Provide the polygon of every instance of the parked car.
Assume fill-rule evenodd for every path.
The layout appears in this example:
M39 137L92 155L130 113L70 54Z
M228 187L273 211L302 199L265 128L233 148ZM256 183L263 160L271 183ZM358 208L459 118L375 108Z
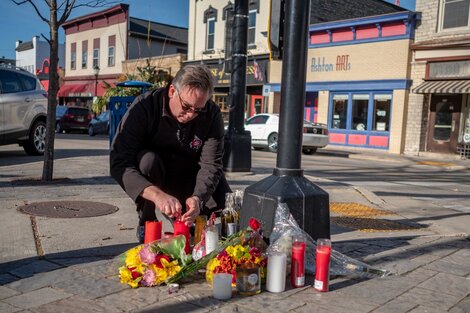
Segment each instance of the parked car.
M245 124L245 129L251 131L253 149L266 148L273 152L277 152L278 146L278 139L279 117L277 114L258 114L248 119ZM312 154L316 152L318 148L324 148L329 142L329 138L327 125L319 123L314 123L304 120L303 131L302 152L306 154Z
M23 147L24 151L30 155L43 155L45 148L46 127L47 105L47 93L43 88L37 77L23 69L16 67L5 65L0 65L0 145L6 145L16 143Z
M94 136L97 134L109 134L109 133L110 111L107 111L103 112L99 115L91 120L88 126L88 132L89 136Z
M88 108L72 106L56 106L56 132L59 133L63 132L64 133L71 130L79 130L84 132L88 131L88 126L92 118L92 114Z

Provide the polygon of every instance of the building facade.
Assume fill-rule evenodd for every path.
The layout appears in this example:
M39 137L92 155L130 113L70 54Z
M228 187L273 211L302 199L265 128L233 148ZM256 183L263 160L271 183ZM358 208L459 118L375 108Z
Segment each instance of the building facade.
M422 152L428 152L454 154L465 148L470 146L470 1L458 0L416 0L416 11L421 13L421 21L416 30L415 42L412 46L413 54L411 73L413 83L409 101L408 118L405 153L416 155Z
M328 124L331 144L386 150L393 153L402 153L404 149L408 95L411 83L409 66L411 59L410 47L414 36L415 14L392 4L377 0L311 0L306 95L304 114L306 120ZM250 0L248 26L247 96L245 111L246 118L260 112L280 113L280 101L282 61L272 60L267 39L271 0ZM215 99L224 111L228 98L230 75L227 71L227 40L231 38L230 25L226 19L233 7L232 1L190 1L190 13L188 55L188 62L202 62L212 68L217 80Z
M411 57L410 47L414 34L415 14L407 11L374 16L316 24L310 25L306 88L305 119L316 122L327 123L330 133L330 144L387 150L393 153L403 152L406 126L407 99L411 83L409 77L409 64ZM281 80L280 61L271 65L269 90L274 111L278 111L280 96Z
M234 1L208 0L191 0L189 10L188 57L186 64L204 63L211 69L216 79L213 100L219 104L226 120L228 119L228 99L230 84L231 50L233 11L234 13ZM248 22L246 83L247 87L246 92L247 96L245 107L246 117L269 111L266 105L266 98L263 94L263 87L268 81L269 56L270 52L268 47L267 36L269 13L269 0L248 0Z
M39 36L34 36L31 41L24 42L20 40L16 41L16 46L15 50L16 54L16 66L20 67L24 69L33 74L36 74L40 71L45 67L44 63L49 64L50 47L48 43L45 41L40 40ZM58 57L59 55L58 67L64 67L65 61L65 44L58 44Z
M90 106L94 97L104 95L106 83L111 85L123 78L123 74L135 72L137 68L129 68L128 60L186 52L187 42L187 29L134 18L129 16L129 5L119 4L108 9L76 18L63 24L66 36L65 71L65 82L59 91L59 100L61 104L72 104L82 106Z

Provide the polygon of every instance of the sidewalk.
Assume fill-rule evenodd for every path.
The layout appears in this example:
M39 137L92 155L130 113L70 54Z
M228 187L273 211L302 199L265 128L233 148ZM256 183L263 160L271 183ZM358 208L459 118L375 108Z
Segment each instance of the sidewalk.
M276 294L263 291L260 295L249 297L235 295L230 301L219 301L211 298L211 287L200 276L182 283L179 292L170 294L165 287L131 289L119 283L111 258L136 245L135 232L136 216L132 202L108 175L106 151L91 156L57 159L55 177L63 179L51 184L42 184L23 180L32 177L42 169L42 161L2 166L0 181L1 218L0 223L0 312L249 312L465 312L470 312L470 242L467 234L443 232L438 228L411 228L405 231L365 232L335 224L333 220L341 218L341 214L332 212L332 238L334 249L374 266L392 271L395 275L386 278L369 280L338 277L331 280L329 293L319 293L309 286ZM28 216L17 211L17 207L28 203L53 200L84 200L110 204L119 207L119 211L109 215L86 218L64 219ZM332 203L353 203L390 211L394 214L383 219L408 225L416 224L405 221L412 215L403 215L400 207L386 204L362 187L342 184L314 177L306 177L328 191ZM428 159L347 151L337 148L328 148L318 153L329 153L335 156L379 158L385 162L409 162L426 161ZM228 175L229 183L236 189L242 189L270 174L270 168L247 175ZM468 160L443 161L452 171L457 166L468 169ZM312 285L312 277L308 276L307 284Z

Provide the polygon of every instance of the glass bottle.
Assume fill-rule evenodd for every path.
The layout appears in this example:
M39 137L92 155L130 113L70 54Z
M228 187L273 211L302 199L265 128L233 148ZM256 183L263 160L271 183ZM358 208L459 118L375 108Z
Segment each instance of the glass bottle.
M222 213L221 217L222 231L222 237L228 237L237 232L238 232L239 219L239 215L235 208L234 193L226 193L225 207Z

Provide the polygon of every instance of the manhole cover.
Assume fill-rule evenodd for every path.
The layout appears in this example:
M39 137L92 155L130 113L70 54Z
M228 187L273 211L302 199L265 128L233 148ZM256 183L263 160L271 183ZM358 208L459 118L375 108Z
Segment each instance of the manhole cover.
M76 218L100 216L110 214L118 211L118 207L103 203L88 201L51 201L49 202L38 202L25 205L18 208L20 212L30 215L46 217L61 218Z

